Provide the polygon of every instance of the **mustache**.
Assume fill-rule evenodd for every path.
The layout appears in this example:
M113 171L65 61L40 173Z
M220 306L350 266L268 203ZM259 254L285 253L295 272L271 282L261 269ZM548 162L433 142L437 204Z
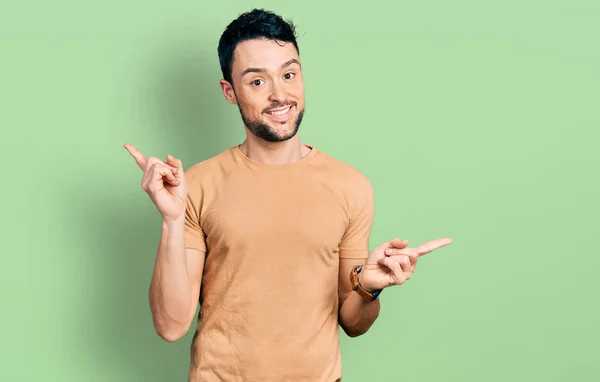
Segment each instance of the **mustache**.
M295 106L298 104L295 102L286 102L284 103L280 103L272 104L268 107L263 110L263 113L270 112L271 110L283 107L290 106Z

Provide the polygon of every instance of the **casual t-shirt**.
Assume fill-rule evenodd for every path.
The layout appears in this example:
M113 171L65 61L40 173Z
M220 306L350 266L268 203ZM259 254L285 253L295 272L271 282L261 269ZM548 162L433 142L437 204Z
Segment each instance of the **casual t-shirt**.
M197 329L191 348L190 381L295 381L318 381L333 382L341 378L342 370L338 331L338 283L340 258L366 259L374 212L371 183L361 172L313 147L306 156L291 164L263 164L246 157L237 145L219 154L188 169L185 174L188 185L185 237L186 247L206 252L200 299L201 306Z

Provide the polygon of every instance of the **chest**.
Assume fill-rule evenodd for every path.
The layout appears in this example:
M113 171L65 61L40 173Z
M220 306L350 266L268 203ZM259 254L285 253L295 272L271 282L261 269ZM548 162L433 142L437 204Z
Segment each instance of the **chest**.
M207 203L201 219L209 250L227 253L234 251L242 252L267 251L271 248L287 247L289 250L335 257L340 242L348 222L348 216L341 192L328 184L327 180L316 177L290 177L283 179L264 179L260 177L239 176L229 178Z

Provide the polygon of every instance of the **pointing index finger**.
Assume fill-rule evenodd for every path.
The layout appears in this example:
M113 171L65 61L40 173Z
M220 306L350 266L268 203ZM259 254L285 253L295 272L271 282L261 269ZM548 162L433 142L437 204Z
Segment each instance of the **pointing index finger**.
M143 170L145 169L146 161L147 163L147 158L131 144L125 144L126 149L136 161L139 167Z
M450 244L453 240L449 238L441 238L435 240L429 241L418 246L417 248L419 256L421 256L429 253L436 249L443 247Z

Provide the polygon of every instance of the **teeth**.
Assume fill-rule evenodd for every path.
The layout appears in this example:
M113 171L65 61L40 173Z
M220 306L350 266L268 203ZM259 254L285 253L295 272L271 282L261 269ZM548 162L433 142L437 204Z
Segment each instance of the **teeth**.
M269 113L273 115L282 115L286 113L287 113L287 111L291 108L289 107L288 107L284 109L279 111L270 111Z

